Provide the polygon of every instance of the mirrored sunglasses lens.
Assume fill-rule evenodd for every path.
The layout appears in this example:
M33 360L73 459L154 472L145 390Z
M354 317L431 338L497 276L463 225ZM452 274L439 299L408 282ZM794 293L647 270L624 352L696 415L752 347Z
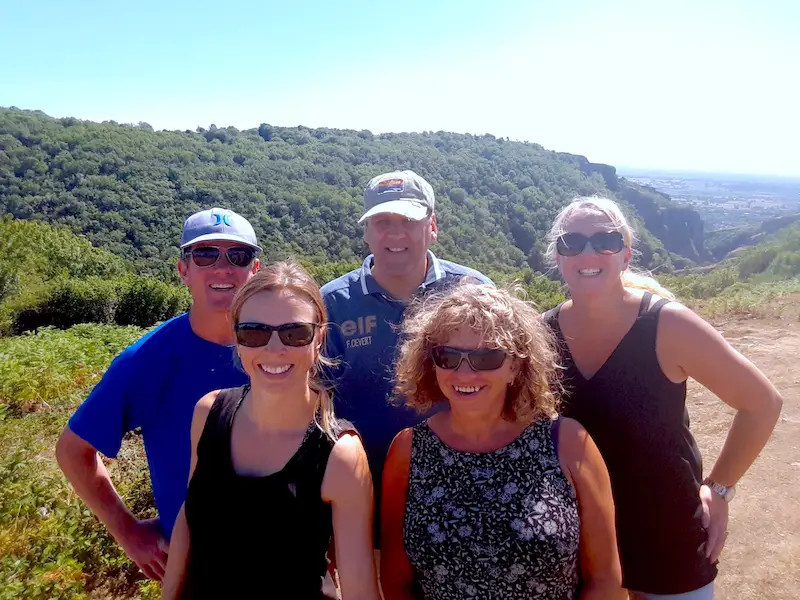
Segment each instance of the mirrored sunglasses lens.
M499 368L505 360L506 354L503 350L497 349L485 350L475 352L468 354L471 366L476 370L494 370Z
M598 233L592 236L591 243L596 252L603 254L614 254L620 252L624 246L624 238L619 232L607 232L605 233Z
M455 369L459 366L461 359L461 354L455 350L441 347L433 349L432 355L433 361L437 367L450 370Z
M241 345L247 347L260 347L265 346L268 344L272 334L272 330L242 328L236 331L237 342Z
M313 341L314 333L314 326L310 324L294 324L279 331L279 336L283 344L287 346L304 346L309 344Z
M557 241L557 252L564 256L576 256L582 252L588 239L583 234L568 233L559 237Z
M220 256L220 252L218 248L208 247L200 247L191 251L191 255L193 260L197 266L204 267L210 266L216 263Z
M227 255L228 261L233 265L237 267L245 267L251 264L254 256L254 251L250 248L244 247L238 248L228 248Z

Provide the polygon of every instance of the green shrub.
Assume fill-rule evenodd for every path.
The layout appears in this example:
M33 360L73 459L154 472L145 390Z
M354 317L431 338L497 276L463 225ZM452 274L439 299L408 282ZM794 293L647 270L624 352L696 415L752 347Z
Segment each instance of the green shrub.
M191 295L186 287L173 285L151 277L132 276L120 285L119 296L119 301L116 311L115 321L121 325L134 325L142 327L148 327L158 322L166 320L180 313L188 311L191 304Z
M40 299L38 304L19 310L14 319L13 332L18 333L46 326L65 328L81 323L113 323L118 303L118 282L97 277L91 277L86 279L76 279L70 278L58 281L52 285L46 295Z
M192 302L187 288L149 277L131 275L122 278L106 279L91 277L84 279L67 278L29 290L23 297L16 298L13 304L10 329L12 333L36 330L41 327L53 326L64 329L80 323L111 323L148 327L186 311ZM3 311L0 309L0 328L3 321Z

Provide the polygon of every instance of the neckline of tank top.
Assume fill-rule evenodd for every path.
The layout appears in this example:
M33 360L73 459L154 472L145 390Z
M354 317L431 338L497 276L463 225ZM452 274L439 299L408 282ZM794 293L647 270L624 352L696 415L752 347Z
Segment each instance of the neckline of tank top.
M652 292L645 291L642 296L639 306L638 313L630 326L611 351L597 370L589 376L584 373L575 360L572 350L559 322L559 314L564 303L559 304L556 308L552 319L555 325L557 336L566 347L573 366L584 382L590 382L604 370L643 318L652 316L656 313L655 309L662 303L667 304L669 300L662 299L652 302L653 296Z
M231 472L235 477L247 480L265 480L279 475L285 472L287 468L299 459L301 451L313 432L318 428L316 421L316 416L309 422L302 439L300 443L295 451L280 469L265 475L252 475L242 474L237 471L233 462L232 449L232 444L233 424L237 413L243 401L245 394L242 394L238 400L230 417L227 429L228 445L230 449L228 459L228 466Z
M552 426L556 419L551 419L545 416L538 418L522 430L518 436L504 445L496 449L484 452L471 452L454 448L443 441L435 431L430 427L426 419L421 425L427 430L437 443L453 453L462 455L483 457L501 454L505 452L515 444L521 440L542 421L546 421Z

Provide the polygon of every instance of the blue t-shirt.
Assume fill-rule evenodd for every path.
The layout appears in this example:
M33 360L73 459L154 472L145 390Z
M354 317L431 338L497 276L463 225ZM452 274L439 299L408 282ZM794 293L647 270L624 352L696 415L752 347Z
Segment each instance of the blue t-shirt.
M335 386L334 399L336 415L350 420L361 435L369 461L377 497L379 499L383 464L389 447L395 435L404 428L416 425L426 417L413 410L391 402L396 348L399 334L399 329L407 303L393 298L380 286L371 273L373 256L369 255L362 266L324 285L321 289L331 324L328 331L326 355L340 360L339 366L331 372ZM482 282L492 284L488 278L476 271L454 263L438 259L428 250L428 271L418 293L429 292L465 277L474 277Z
M111 364L107 371L69 421L70 429L107 457L116 457L126 432L140 427L146 451L155 501L164 535L169 539L176 517L185 499L191 456L191 424L194 407L200 398L212 390L239 386L247 382L247 375L234 364L234 347L219 345L200 338L192 330L188 315L184 314L167 321L124 350Z

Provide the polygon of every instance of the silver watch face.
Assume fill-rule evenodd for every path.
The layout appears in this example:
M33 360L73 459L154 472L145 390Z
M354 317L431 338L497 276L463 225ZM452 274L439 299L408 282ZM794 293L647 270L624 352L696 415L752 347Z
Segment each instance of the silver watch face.
M734 486L730 486L732 487L727 488L726 492L723 497L724 497L727 502L730 502L734 499L736 490Z

